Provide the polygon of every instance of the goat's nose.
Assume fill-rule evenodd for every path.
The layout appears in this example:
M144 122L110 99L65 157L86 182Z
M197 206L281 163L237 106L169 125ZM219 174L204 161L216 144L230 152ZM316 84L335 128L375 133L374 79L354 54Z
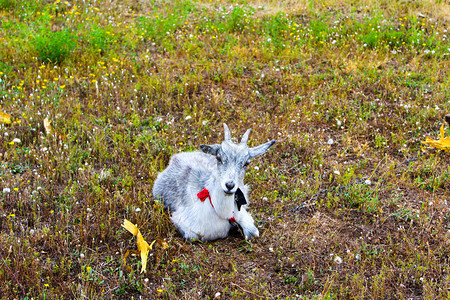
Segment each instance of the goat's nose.
M235 186L235 183L233 181L229 181L225 183L225 185L228 190L232 190Z

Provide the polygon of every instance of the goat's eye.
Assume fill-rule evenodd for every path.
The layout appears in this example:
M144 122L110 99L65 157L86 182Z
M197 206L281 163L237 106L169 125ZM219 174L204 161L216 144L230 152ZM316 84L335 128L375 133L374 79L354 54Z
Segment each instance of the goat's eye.
M217 156L216 157L217 161L220 163L222 163L222 161L221 157Z

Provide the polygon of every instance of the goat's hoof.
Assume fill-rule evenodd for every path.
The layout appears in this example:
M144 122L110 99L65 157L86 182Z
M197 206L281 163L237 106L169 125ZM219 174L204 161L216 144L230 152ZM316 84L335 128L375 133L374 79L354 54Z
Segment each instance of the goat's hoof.
M252 238L253 237L257 237L259 236L259 232L257 228L254 226L251 228L247 228L243 230L244 232L243 231L245 238L246 241Z

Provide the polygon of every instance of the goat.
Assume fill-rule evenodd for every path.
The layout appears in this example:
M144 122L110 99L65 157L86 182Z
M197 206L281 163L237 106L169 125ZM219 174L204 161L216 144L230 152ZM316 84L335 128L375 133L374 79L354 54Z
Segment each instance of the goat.
M254 236L259 236L259 232L255 225L252 217L246 210L248 196L248 186L243 183L246 169L252 159L265 153L276 141L274 140L253 148L248 147L247 142L251 129L247 130L238 144L232 142L229 127L224 122L224 140L221 144L203 145L198 146L202 152L184 152L173 155L168 166L163 172L159 173L153 187L153 198L164 200L164 205L171 213L171 220L186 240L197 240L208 241L226 237L233 226L239 225L244 235L246 240Z

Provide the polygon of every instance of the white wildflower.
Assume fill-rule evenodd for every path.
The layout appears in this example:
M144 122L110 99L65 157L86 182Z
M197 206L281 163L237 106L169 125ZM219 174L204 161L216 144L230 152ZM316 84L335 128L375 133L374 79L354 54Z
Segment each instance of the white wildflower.
M334 258L334 262L337 264L341 264L343 261L341 257L337 256Z

